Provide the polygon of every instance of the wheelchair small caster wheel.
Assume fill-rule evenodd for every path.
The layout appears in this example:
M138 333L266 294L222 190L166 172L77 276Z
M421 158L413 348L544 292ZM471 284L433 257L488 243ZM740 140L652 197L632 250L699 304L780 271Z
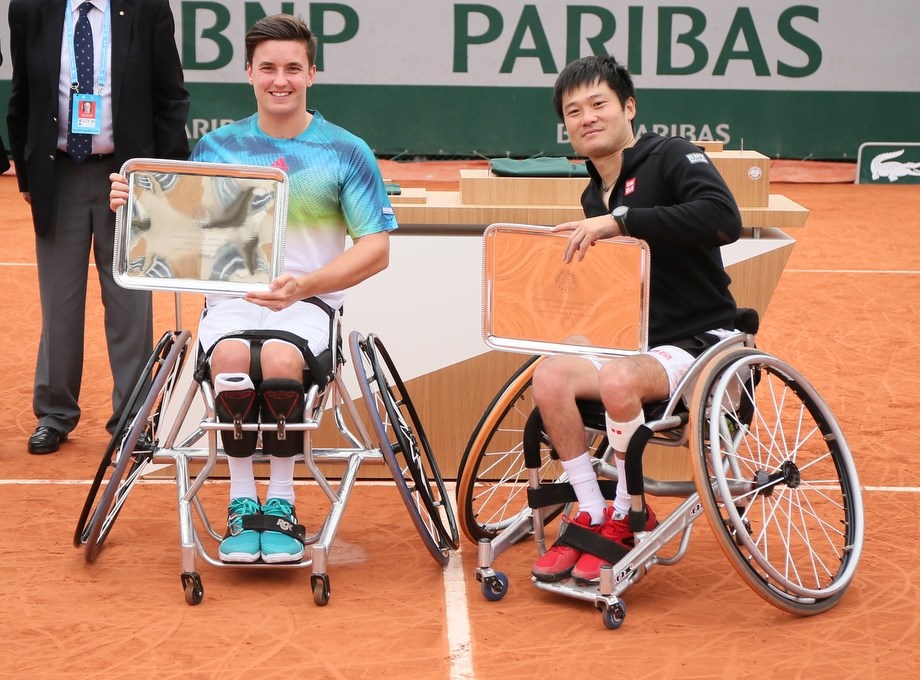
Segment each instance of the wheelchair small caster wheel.
M186 572L181 574L181 580L186 602L191 605L197 605L201 603L204 595L202 582L200 576L197 572Z
M507 592L509 583L508 579L504 573L496 571L493 575L482 578L481 589L484 598L490 601L497 601L503 598Z
M328 575L322 574L312 574L310 578L312 592L315 604L319 606L326 606L330 598L330 588Z
M614 605L605 605L601 607L602 618L605 626L611 630L615 630L622 626L625 619L626 611L626 605L622 600L618 600Z

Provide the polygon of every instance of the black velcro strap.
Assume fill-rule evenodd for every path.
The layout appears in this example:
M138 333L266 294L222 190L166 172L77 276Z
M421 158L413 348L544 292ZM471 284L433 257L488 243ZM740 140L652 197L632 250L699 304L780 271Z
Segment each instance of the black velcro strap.
M540 508L578 501L571 484L565 482L543 484L537 489L527 488L528 504L530 508ZM610 480L598 480L598 484L605 499L614 501L616 494L617 482Z
M335 317L336 310L334 309L320 298L315 296L303 299L302 302L315 305L321 309L331 318Z
M579 525L569 523L561 534L556 543L567 545L599 557L612 564L617 563L631 551L620 544L599 535L593 531Z
M320 365L316 357L310 349L306 340L291 332L280 330L255 329L242 332L238 334L225 335L221 339L233 337L242 337L250 339L263 340L275 339L288 342L300 350L314 380L323 387L328 381L329 375Z
M295 524L280 516L270 515L247 515L242 517L242 530L265 531L272 531L284 534L293 538L304 544L306 543L306 530L304 526L299 524Z

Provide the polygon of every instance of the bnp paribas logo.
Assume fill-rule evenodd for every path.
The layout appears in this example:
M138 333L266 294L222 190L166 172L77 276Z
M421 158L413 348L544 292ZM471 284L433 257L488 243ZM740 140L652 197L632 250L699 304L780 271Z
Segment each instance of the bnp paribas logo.
M874 142L862 144L859 149L857 171L857 183L864 184L876 183L891 184L895 183L904 184L920 184L920 142L912 143L880 143Z

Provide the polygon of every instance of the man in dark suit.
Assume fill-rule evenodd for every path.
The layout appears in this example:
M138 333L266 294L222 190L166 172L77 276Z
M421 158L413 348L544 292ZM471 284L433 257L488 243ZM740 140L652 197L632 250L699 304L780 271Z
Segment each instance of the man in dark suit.
M92 251L101 285L107 347L113 378L113 414L106 427L113 433L125 401L141 373L152 346L151 294L122 288L113 280L114 216L108 206L109 174L118 171L125 160L137 157L187 158L189 151L185 128L189 102L175 40L175 24L168 0L11 0L8 16L11 34L12 86L7 118L11 149L20 190L32 209L42 313L42 328L34 383L33 408L39 424L27 443L30 454L53 453L78 423L83 360L83 337L89 256ZM74 101L94 101L92 118L77 115ZM88 63L94 69L88 77L83 73Z

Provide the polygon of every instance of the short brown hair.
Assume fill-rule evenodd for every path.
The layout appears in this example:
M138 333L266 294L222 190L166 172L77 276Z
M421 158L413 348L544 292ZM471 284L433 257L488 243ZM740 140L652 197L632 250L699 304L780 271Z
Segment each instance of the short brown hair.
M246 52L246 66L251 65L255 49L261 42L273 40L301 42L305 45L310 66L314 65L318 42L317 38L301 18L285 14L277 14L262 18L251 27L245 36Z

